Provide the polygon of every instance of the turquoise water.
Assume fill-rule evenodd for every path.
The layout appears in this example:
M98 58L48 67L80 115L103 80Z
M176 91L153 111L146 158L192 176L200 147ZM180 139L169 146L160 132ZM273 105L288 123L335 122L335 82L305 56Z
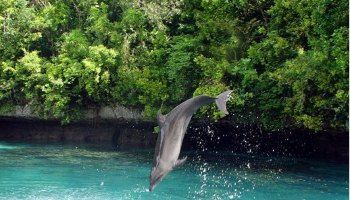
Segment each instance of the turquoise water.
M109 145L55 144L29 144L0 142L0 199L106 199L243 199L266 199L271 200L275 199L292 200L302 199L311 200L341 200L348 199L348 165L287 158L265 157L255 157L251 155L235 154L231 152L213 152L209 153L189 152L183 152L190 157L182 167L170 173L155 189L152 193L148 192L148 177L150 170L153 151L121 150L112 149Z

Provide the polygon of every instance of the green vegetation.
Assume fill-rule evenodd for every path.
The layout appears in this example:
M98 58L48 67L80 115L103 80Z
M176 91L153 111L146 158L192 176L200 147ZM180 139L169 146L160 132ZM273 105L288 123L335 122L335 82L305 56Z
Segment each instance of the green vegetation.
M153 117L160 106L166 111L186 99L198 94L216 95L229 88L234 90L233 98L229 103L231 112L236 114L230 119L260 124L266 130L276 130L282 128L307 128L313 130L347 130L348 112L348 42L348 1L317 0L233 1L207 0L86 0L82 1L72 0L0 0L0 112L7 112L17 105L29 105L43 117L54 116L66 123L81 117L83 108L118 104L142 110L145 117ZM218 118L220 114L210 106L201 110L201 114Z

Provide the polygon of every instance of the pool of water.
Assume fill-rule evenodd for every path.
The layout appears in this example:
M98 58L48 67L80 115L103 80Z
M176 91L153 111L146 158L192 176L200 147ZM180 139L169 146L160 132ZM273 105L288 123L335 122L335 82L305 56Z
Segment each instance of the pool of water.
M271 200L275 199L338 200L348 199L348 165L298 159L275 157L261 157L248 154L236 154L232 152L205 152L195 151L182 153L189 156L185 164L165 177L152 193L148 192L148 178L151 166L153 150L121 150L113 149L109 144L99 145L73 144L33 144L0 142L0 199L111 199L248 199L266 199Z

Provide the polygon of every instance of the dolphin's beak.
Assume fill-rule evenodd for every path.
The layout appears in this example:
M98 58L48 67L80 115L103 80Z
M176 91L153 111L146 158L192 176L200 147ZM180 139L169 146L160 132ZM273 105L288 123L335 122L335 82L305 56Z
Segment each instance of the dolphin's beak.
M150 185L149 190L150 192L154 190L154 189L157 185L162 179L169 171L164 171L166 172L157 173L160 175L156 176L151 176L150 179Z
M155 186L156 185L150 185L149 190L149 192L152 192Z

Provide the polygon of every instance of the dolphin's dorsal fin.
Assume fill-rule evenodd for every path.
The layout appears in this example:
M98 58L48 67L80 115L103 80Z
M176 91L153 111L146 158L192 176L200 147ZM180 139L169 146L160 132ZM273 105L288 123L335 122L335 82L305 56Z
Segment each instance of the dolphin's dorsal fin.
M158 110L157 117L157 121L160 129L160 133L158 133L158 136L156 145L154 161L154 165L155 165L159 164L160 152L164 137L164 132L163 127L165 122L166 116L166 115L161 114L161 112L162 111Z
M153 161L153 165L156 166L159 164L160 153L162 142L163 138L164 139L163 135L164 135L163 131L161 130L160 134L159 132L158 134L155 150L154 160Z
M174 165L173 169L174 168L176 168L184 164L184 163L187 159L187 156L181 159L178 159Z
M159 110L157 114L157 121L159 126L162 127L165 121L166 117L166 115L163 115L160 110Z

